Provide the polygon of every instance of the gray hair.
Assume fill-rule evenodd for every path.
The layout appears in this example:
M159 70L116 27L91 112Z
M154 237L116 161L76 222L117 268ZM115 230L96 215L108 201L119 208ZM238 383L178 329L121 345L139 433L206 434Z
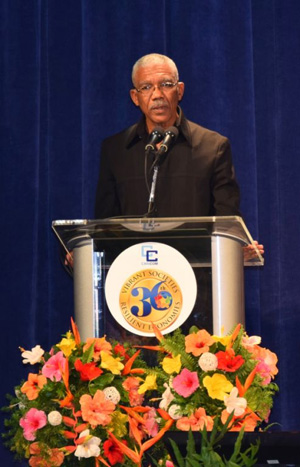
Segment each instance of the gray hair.
M132 80L134 87L135 85L135 76L139 68L154 64L161 63L165 63L171 66L173 70L175 80L177 81L179 80L179 76L177 67L174 61L170 58L164 55L159 54L155 53L151 53L142 57L136 61L132 69Z

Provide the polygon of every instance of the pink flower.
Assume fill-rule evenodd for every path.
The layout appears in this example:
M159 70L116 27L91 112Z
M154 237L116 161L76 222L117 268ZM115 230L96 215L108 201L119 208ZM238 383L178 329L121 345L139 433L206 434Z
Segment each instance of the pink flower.
M262 380L262 385L268 385L271 381L271 371L269 366L263 361L259 361L259 362L256 367L257 373L262 377L263 381Z
M156 436L159 430L159 426L157 422L156 415L156 410L153 408L151 408L144 416L145 424L145 428L149 435L149 436L153 437Z
M45 412L42 411L35 408L31 408L25 415L25 416L21 418L19 423L23 430L23 435L26 440L31 441L35 441L35 432L39 429L43 428L47 422L47 418Z
M192 372L187 369L183 369L180 374L173 379L173 387L176 392L184 397L188 397L193 393L194 393L199 386L199 382L197 372Z
M42 369L42 374L53 381L61 381L62 377L62 372L63 372L65 368L65 364L66 360L64 356L62 350L51 357L49 359L44 365Z

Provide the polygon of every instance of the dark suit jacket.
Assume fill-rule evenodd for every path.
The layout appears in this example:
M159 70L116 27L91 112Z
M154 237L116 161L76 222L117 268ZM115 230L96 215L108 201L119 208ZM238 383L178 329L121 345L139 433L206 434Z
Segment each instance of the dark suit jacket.
M180 115L178 123L179 135L176 141L167 154L159 169L155 198L156 210L155 216L160 217L200 216L221 215L240 215L239 208L239 188L236 181L232 161L230 144L227 138L187 120L180 109ZM100 172L96 197L95 218L104 218L123 215L128 216L143 216L147 211L149 196L145 179L145 147L148 137L144 117L140 122L121 132L103 141L101 153ZM148 184L151 185L152 174L148 174ZM152 161L147 161L147 172L151 165Z

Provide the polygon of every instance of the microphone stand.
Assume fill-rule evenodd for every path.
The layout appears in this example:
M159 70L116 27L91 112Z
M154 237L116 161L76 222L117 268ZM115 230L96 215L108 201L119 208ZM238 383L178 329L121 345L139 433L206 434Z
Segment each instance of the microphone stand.
M148 206L148 210L146 216L147 217L149 217L153 211L154 210L155 198L155 192L157 179L159 166L157 162L154 167L154 169L151 187L149 198Z

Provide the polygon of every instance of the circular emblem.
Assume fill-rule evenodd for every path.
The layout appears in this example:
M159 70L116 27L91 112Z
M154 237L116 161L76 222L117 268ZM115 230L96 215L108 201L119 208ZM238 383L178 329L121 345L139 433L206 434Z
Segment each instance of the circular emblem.
M163 334L171 332L182 325L191 313L195 303L197 292L197 285L193 270L186 258L174 248L164 244L152 241L145 243L140 243L132 246L123 251L112 263L106 277L105 286L105 296L108 307L113 317L123 328L135 334L149 337L154 335L152 323L154 323Z
M175 322L179 315L182 307L182 295L180 287L173 277L169 274L163 271L156 269L145 269L135 273L127 278L122 287L119 300L121 312L124 318L134 329L152 334L153 333L152 324L153 322L161 332L169 327Z

